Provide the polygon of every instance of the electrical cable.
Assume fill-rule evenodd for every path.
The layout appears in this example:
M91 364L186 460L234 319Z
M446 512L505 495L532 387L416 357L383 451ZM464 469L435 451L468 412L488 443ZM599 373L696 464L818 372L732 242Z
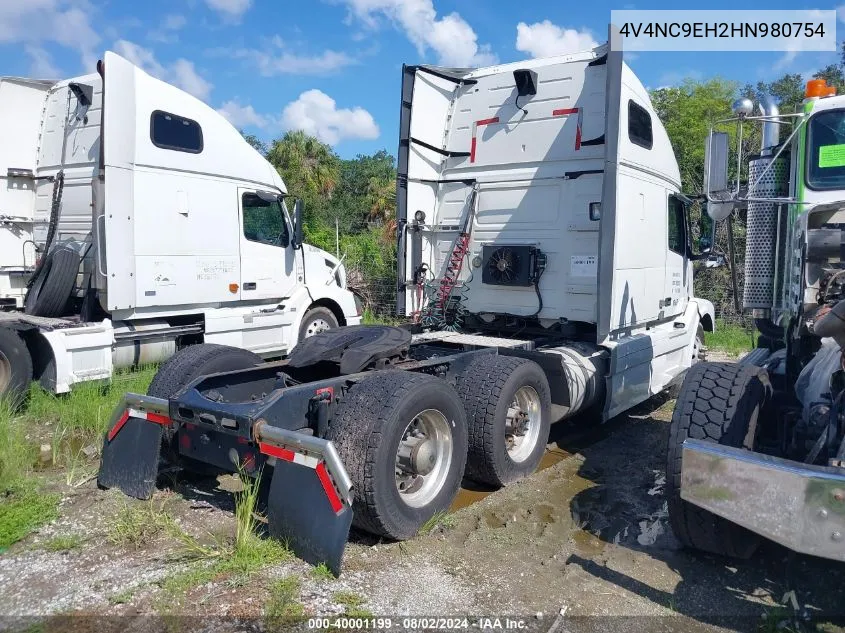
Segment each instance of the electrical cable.
M35 269L27 282L27 289L30 289L35 282L46 263L46 259L53 241L57 229L62 198L63 194L64 178L64 170L59 170L54 179L51 207L48 230L44 247L44 255L39 259Z
M538 307L536 312L529 316L529 318L537 317L540 313L544 307L542 296L540 292L539 285L540 280L545 271L545 266L539 270L539 271L533 285L538 299Z
M527 116L528 114L527 110L519 105L519 100L520 96L519 93L516 97L515 102L515 106L520 110Z

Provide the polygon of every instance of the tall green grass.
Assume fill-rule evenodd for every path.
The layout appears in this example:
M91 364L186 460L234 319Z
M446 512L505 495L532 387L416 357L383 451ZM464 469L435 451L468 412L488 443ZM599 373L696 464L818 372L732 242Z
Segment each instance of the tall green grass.
M0 495L5 491L17 489L30 473L37 455L36 448L26 437L25 426L24 422L16 412L12 404L4 400L0 400Z
M125 392L145 393L156 372L156 367L145 367L137 370L118 372L109 383L85 382L75 385L69 394L53 394L36 385L32 387L24 413L26 418L34 424L47 424L53 429L53 458L56 463L62 462L67 456L67 451L75 452L92 442L97 442L106 429L114 409Z
M54 395L36 385L32 386L28 398L21 408L0 399L0 551L23 538L33 530L57 516L58 494L45 492L43 479L36 476L34 470L39 453L38 446L46 437L50 437L53 464L65 466L66 484L72 485L86 480L96 472L96 452L86 451L89 445L99 449L100 440L107 427L113 410L124 393L130 391L144 393L155 373L154 366L135 371L119 372L109 384L80 383L67 395Z
M756 339L756 332L753 327L747 328L737 324L726 323L718 319L714 332L705 332L705 344L709 350L715 350L734 355L740 355L750 351L754 348Z
M34 444L26 438L26 422L9 402L0 400L0 552L27 535L39 526L55 518L57 514L58 495L41 492L40 482L33 477L33 468L37 453Z

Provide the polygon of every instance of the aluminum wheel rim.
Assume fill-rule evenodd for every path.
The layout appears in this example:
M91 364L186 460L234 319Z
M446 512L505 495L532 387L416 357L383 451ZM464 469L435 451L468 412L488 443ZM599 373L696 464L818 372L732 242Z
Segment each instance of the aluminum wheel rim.
M429 409L421 412L407 425L397 448L395 467L395 484L401 498L408 506L417 508L425 506L433 501L442 490L448 476L452 460L453 444L451 427L445 415L437 409ZM427 467L421 468L415 459L409 455L421 454L432 456L434 461L424 460Z
M505 440L507 452L511 460L518 463L526 460L534 451L540 435L542 413L539 394L533 387L526 385L519 388L516 392L507 413L505 428Z
M0 350L0 396L6 392L11 382L11 363L6 355Z
M305 336L306 338L327 330L331 329L330 325L325 319L319 318L315 318L308 326Z

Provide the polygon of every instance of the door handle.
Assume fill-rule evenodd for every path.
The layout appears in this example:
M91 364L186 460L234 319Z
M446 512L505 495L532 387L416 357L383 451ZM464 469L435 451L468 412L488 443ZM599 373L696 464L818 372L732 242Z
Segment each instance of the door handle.
M244 282L242 286L243 290L255 290L257 287L257 283L255 282Z

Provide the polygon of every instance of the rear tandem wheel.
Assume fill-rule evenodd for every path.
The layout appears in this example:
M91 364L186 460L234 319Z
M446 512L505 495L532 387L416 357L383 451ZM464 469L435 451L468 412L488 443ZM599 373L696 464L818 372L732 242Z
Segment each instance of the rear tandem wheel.
M353 504L355 526L377 535L399 540L415 536L424 523L437 513L448 509L459 489L465 466L467 450L467 424L463 406L455 390L442 379L428 375L396 370L385 370L374 373L352 386L338 407L328 433L328 439L333 441L352 481L355 492Z

